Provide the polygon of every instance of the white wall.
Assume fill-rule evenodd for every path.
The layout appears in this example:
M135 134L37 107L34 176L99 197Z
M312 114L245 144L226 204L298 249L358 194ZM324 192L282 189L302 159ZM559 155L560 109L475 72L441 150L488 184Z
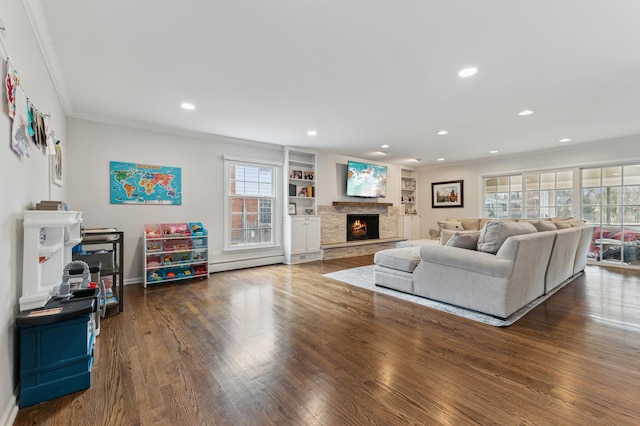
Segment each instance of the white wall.
M75 210L83 211L84 227L114 227L124 231L125 283L140 282L143 276L142 239L144 224L198 221L203 223L209 230L210 261L215 264L227 263L252 258L266 258L283 255L282 248L239 253L223 253L224 237L224 190L223 155L277 162L282 164L283 158L282 146L261 144L222 137L213 137L206 139L168 134L69 118L68 125L70 144L67 166L67 178L70 183L69 204ZM140 205L110 204L110 161L180 167L182 176L182 205ZM280 190L283 183L278 182L276 187Z
M505 157L454 165L446 165L418 170L418 210L422 215L421 238L429 238L428 229L436 226L436 221L443 219L447 216L464 217L482 217L482 204L479 198L481 194L481 176L493 174L586 166L591 165L599 165L640 161L640 136L633 136L584 145L569 145L560 149L543 153L535 153L526 155ZM431 183L464 179L464 208L431 208Z
M30 159L23 159L17 156L11 148L10 140L12 121L7 114L4 80L6 73L4 65L5 54L9 54L13 65L19 72L23 89L39 111L52 114L52 127L61 140L66 154L66 125L65 117L34 37L21 0L1 0L0 5L0 16L6 25L6 36L2 41L8 52L0 48L3 64L1 68L2 84L2 110L0 116L0 178L2 185L2 200L0 207L0 424L11 421L17 410L14 393L18 383L18 373L17 369L18 351L17 331L14 326L15 317L19 311L19 298L22 292L22 259L23 243L22 212L41 200L65 200L66 183L63 187L52 186L50 178L50 158L32 144L32 154Z

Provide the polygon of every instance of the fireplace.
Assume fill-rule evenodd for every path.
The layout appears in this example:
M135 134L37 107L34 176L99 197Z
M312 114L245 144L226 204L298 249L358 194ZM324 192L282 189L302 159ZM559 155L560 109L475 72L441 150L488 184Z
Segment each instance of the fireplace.
M347 241L349 241L379 239L379 214L347 214Z

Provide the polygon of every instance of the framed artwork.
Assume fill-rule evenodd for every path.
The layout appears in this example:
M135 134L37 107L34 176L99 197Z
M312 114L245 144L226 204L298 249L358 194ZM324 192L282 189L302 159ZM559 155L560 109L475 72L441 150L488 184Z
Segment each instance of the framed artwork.
M63 186L63 166L62 151L62 147L59 141L55 145L54 155L51 156L52 166L51 168L52 172L52 182L59 186Z
M182 196L181 187L181 167L163 166L111 161L110 166L110 204L181 205Z
M462 207L464 206L463 191L463 179L454 181L438 182L432 183L432 208L441 208Z
M288 206L288 214L291 215L296 215L297 213L296 204L294 203L289 203Z

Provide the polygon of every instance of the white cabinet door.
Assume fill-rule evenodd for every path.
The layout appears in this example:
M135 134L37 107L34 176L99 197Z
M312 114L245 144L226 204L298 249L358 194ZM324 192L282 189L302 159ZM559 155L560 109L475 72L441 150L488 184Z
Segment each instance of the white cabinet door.
M416 215L404 215L404 237L410 239L420 239L420 216Z
M293 217L291 220L291 254L307 253L320 251L320 217Z
M321 218L317 217L304 218L307 219L306 232L306 252L316 252L320 251L321 247L321 238L320 219Z
M296 218L291 218L291 254L298 254L307 252L307 222L302 218L294 217Z

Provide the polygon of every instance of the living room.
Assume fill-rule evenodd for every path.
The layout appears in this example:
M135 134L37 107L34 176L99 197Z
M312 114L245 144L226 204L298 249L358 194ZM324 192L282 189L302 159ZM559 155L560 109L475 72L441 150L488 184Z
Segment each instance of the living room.
M142 240L144 224L198 221L204 223L210 233L211 287L219 273L221 282L233 282L232 274L237 273L238 279L261 280L260 268L240 269L249 266L281 264L283 255L281 244L269 249L245 252L225 250L224 158L249 158L282 164L284 147L298 144L265 143L243 138L182 129L171 130L158 126L95 119L88 113L67 114L65 99L54 82L22 2L12 0L0 6L0 16L6 28L6 36L2 36L4 58L10 55L12 65L18 70L22 87L39 110L50 114L50 124L63 149L63 172L61 185L51 180L51 158L32 146L31 158L21 158L11 151L12 121L4 111L0 115L0 128L7 152L0 159L0 175L5 183L5 201L0 208L2 223L0 251L5 262L0 277L3 284L0 296L4 302L1 309L0 350L6 355L0 363L0 402L1 420L7 422L16 416L17 356L18 342L14 323L22 286L22 213L42 200L64 200L72 210L83 211L84 227L115 227L125 234L125 283L137 288L143 277ZM589 167L640 163L638 147L640 132L616 134L582 143L557 144L547 149L509 153L509 140L498 155L487 155L480 159L455 162L400 162L388 160L396 149L391 141L389 155L370 158L368 149L363 156L317 147L299 146L317 153L316 185L318 206L328 206L337 201L353 201L344 191L343 174L350 159L383 165L388 168L387 196L377 201L401 205L400 179L402 168L414 169L417 182L417 211L420 216L420 237L428 238L428 229L447 216L479 217L484 214L483 177L532 171L573 170ZM109 162L116 161L182 167L182 205L111 205L109 198ZM452 327L451 334L471 333L488 345L500 345L488 336L496 331L489 328L474 328L429 314L417 313L403 306L401 331L411 334L412 316L418 316L420 324L443 322ZM432 208L431 185L436 182L464 181L464 207L443 209ZM304 281L305 268L311 273L319 275L341 267L349 268L349 259L327 265L303 264L292 267L289 279ZM515 333L552 334L562 317L553 317L547 321ZM364 308L349 298L350 291L334 283L325 284L336 292L326 297L344 297L346 305L357 310ZM622 341L637 342L637 326L612 328ZM622 404L632 420L635 413L626 405L639 400L638 394L630 394ZM302 287L310 292L310 300L322 299L321 290ZM104 81L114 85L127 76L112 76ZM441 422L465 419L459 411L458 416L442 417ZM447 341L447 333L438 329L436 338ZM310 423L323 423L321 416L306 419ZM381 311L397 308L382 301ZM289 171L280 166L279 180ZM623 366L631 371L635 364L631 361ZM443 391L455 384L442 382ZM105 359L108 351L100 350L98 355ZM319 287L320 278L308 281ZM491 417L477 416L478 423ZM436 155L437 143L429 149ZM628 280L637 280L630 270ZM607 275L612 282L622 278ZM555 405L554 413L561 414L562 410ZM193 289L186 293L197 299ZM622 414L615 419L624 424ZM342 422L364 418L355 416ZM275 272L267 266L265 274ZM139 294L132 299L143 302ZM170 114L188 114L182 110ZM616 317L604 320L616 322ZM307 138L303 131L299 138Z

